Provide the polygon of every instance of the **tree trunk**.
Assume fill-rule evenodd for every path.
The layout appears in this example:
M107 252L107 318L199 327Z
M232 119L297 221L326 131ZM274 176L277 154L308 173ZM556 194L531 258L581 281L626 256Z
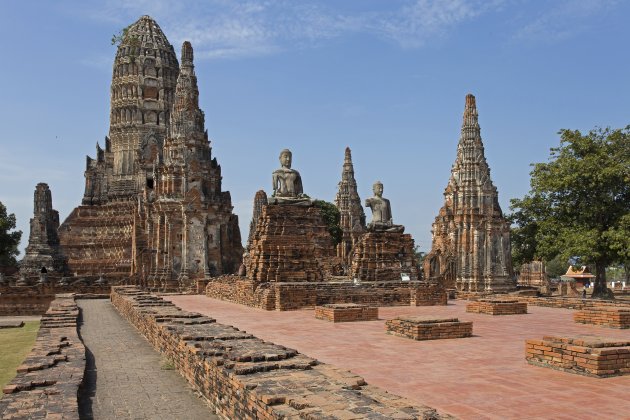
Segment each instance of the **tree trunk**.
M626 286L628 286L630 282L630 262L626 262L624 265L624 269L625 275Z
M592 294L592 298L598 298L602 299L611 298L609 291L607 287L606 278L606 264L602 261L597 261L595 265L596 271L596 275L594 289Z

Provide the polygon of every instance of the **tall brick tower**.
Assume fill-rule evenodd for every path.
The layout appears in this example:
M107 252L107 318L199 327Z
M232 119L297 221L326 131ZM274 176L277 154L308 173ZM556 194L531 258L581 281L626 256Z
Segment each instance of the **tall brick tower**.
M342 178L338 185L338 191L336 196L335 203L340 212L340 226L343 232L341 241L337 246L337 256L343 259L345 263L350 264L352 248L366 229L366 218L357 189L357 184L354 175L354 170L350 148L346 146L342 174Z
M238 268L243 253L237 216L232 213L230 193L221 189L221 168L213 157L204 124L204 115L198 105L199 95L193 62L193 51L190 43L184 43L180 67L173 48L156 22L148 16L143 16L126 29L114 60L111 90L110 130L103 150L97 143L96 158L87 157L82 205L74 209L59 229L61 246L68 258L68 266L71 273L81 276L107 276L116 281L130 278L137 283L164 290L190 287L194 280L209 275L231 273Z
M516 286L512 269L509 224L503 216L498 200L498 193L490 177L490 169L485 158L478 119L475 97L469 93L466 97L461 134L457 149L457 156L451 171L451 176L444 193L445 202L434 222L432 231L433 237L432 249L424 264L425 275L429 277L443 277L446 287L455 287L459 290L477 292L487 291L500 292L511 290Z

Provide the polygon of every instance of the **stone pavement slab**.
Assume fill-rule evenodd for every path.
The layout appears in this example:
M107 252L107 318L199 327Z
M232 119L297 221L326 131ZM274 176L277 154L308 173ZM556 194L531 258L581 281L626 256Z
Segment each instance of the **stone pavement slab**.
M525 339L541 338L545 335L571 335L586 334L630 340L630 331L573 323L572 310L530 306L530 314L496 317L466 312L466 301L451 301L448 306L416 307L379 307L379 320L365 323L323 323L314 318L312 310L281 312L260 310L196 295L165 297L185 310L198 312L212 317L221 323L235 326L260 338L296 349L320 360L347 369L364 377L368 383L464 419L630 419L630 377L590 378L529 365L525 359ZM474 323L473 337L462 339L416 341L385 334L385 322L398 316L454 317Z
M20 328L24 326L24 322L20 320L13 320L9 321L3 320L0 319L0 329L9 328Z
M119 315L109 301L89 299L77 301L82 313L82 318L79 331L86 347L86 365L85 386L79 398L81 419L218 419L206 402L197 396L187 383L135 329Z

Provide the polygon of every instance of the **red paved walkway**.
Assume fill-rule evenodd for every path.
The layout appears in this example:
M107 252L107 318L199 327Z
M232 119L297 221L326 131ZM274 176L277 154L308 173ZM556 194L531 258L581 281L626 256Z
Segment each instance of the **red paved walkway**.
M465 419L543 418L564 419L630 419L630 376L598 379L528 365L524 358L524 340L552 334L589 334L630 339L630 331L577 324L572 321L572 311L530 306L528 315L495 316L466 313L464 301L451 301L447 307L398 307L380 308L380 321L335 324L315 319L313 310L285 312L270 312L220 301L201 296L167 296L170 300L186 310L200 312L216 318L218 322L236 326L263 339L294 348L321 361L343 367L363 376L369 383ZM473 338L427 341L419 342L385 334L384 320L403 314L448 315L474 321Z

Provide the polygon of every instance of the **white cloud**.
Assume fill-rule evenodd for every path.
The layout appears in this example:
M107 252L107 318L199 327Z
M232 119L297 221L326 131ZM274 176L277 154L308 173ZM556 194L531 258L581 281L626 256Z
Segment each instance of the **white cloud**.
M609 11L618 4L618 0L564 0L560 4L553 8L547 10L543 10L535 19L518 30L515 35L516 39L531 41L537 41L558 42L572 37L587 29L593 25L593 18L602 15Z

